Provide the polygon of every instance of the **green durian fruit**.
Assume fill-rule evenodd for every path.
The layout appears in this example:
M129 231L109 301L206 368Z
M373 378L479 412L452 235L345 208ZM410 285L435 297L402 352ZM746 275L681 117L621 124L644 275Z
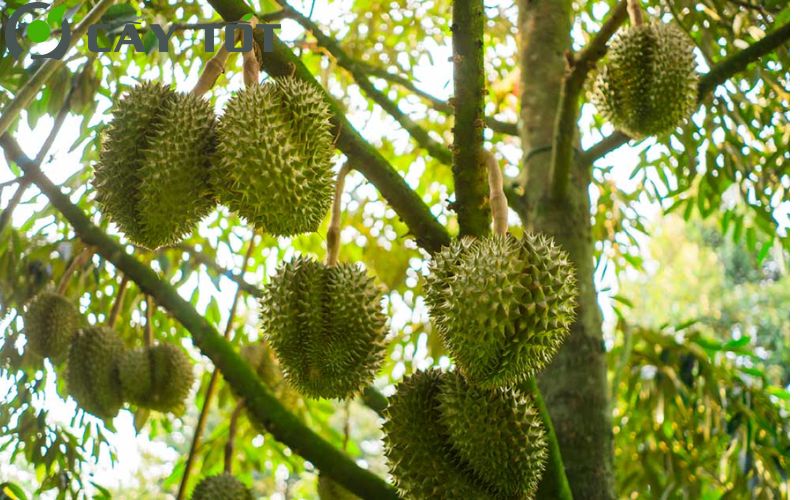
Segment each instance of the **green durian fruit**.
M611 43L607 54L595 78L592 99L602 115L619 129L635 138L661 135L671 132L696 109L699 77L696 71L694 42L675 25L654 22L635 26L621 32Z
M219 128L219 142L212 172L213 182L220 201L258 228L277 236L287 236L316 231L331 203L333 191L332 157L334 152L330 120L332 114L322 94L311 84L294 78L281 77L265 84L250 86L236 93L227 104Z
M152 347L129 350L120 357L119 366L119 375L125 400L142 407L164 412L180 409L190 390L194 379L191 363L182 349L172 344L159 344Z
M85 411L103 419L113 418L118 412L123 402L118 370L118 361L124 350L124 344L114 331L106 327L93 326L80 329L73 338L69 350L67 372L67 384L68 392Z
M556 353L569 330L574 314L577 291L572 267L566 255L549 237L525 234L520 240L510 235L494 235L476 240L457 252L444 251L436 255L425 285L425 291L431 318L442 335L446 347L470 382L485 387L505 387L521 381L544 368Z
M71 340L81 326L82 320L80 313L73 303L59 293L44 291L33 298L24 314L25 334L28 342L27 347L38 356L50 358L54 361L59 361L65 358L68 352Z
M98 202L104 211L134 243L150 248L155 248L176 243L192 230L195 225L214 208L215 201L210 184L211 157L215 146L215 114L210 104L200 97L176 92L164 85L148 82L135 87L114 106L112 121L106 131L93 182Z
M372 379L382 360L387 319L382 310L380 290L366 272L351 263L327 266L308 258L297 258L282 266L268 286L262 304L263 328L269 342L279 359L286 379L304 395L317 398L346 398L362 390Z
M458 456L449 441L446 428L442 421L437 402L441 395L444 374L437 370L417 371L406 377L398 384L396 393L390 397L383 427L385 452L394 482L403 498L423 500L448 498L477 500L494 498L491 487L479 479Z
M362 497L354 494L331 478L331 477L320 474L318 477L317 492L319 496L320 500L357 500Z
M544 426L535 407L522 393L515 389L484 389L468 384L461 374L451 372L443 375L437 400L441 422L453 447L458 455L479 478L491 485L501 498L530 498L536 490L547 460L548 448Z
M303 404L302 396L285 380L281 372L278 361L272 351L263 342L244 345L240 350L240 355L256 372L265 385L286 408L292 411L298 410ZM250 419L260 428L262 424L255 418Z
M254 497L247 487L233 475L226 473L216 475L205 478L195 487L190 500L252 500Z

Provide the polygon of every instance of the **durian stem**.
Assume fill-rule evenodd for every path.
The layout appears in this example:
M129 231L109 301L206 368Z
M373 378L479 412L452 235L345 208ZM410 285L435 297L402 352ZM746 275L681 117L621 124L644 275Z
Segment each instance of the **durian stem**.
M124 297L129 279L126 275L123 275L122 279L119 285L107 322L107 326L113 329L122 307Z
M337 176L335 193L332 205L332 212L330 224L327 233L327 253L326 264L329 266L335 266L338 260L341 236L341 201L343 193L346 176L351 169L348 161L341 168Z
M210 378L193 436L182 477L177 496L177 500L182 500L185 496L192 467L206 423L211 405L219 378L219 369L215 366ZM242 292L242 288L239 284L234 295L228 319L223 335L226 340L230 338L232 331L238 305ZM243 277L247 269L248 262L254 249L256 236L256 232L253 231L242 265L241 276Z
M224 451L224 472L228 474L232 474L232 466L235 441L237 430L238 419L241 412L245 405L245 401L240 399L237 404L232 413L230 419L228 439L227 440Z
M495 157L488 151L484 149L481 153L481 158L488 170L489 187L490 199L489 198L492 216L494 233L498 235L505 235L508 230L508 202L504 190L503 173Z
M71 276L79 267L83 266L86 262L95 252L94 247L88 246L81 251L81 253L76 256L68 266L63 273L57 288L57 293L63 295L68 285Z
M639 26L643 24L643 14L639 0L628 0L628 12L631 22L635 26Z
M345 415L343 427L343 440L342 449L346 452L347 447L349 442L350 432L350 400L345 400L344 405Z
M253 41L252 49L249 51L243 54L243 77L245 85L249 87L259 83L260 73L260 63L259 63L255 53L256 47L255 41ZM254 15L249 21L254 33L257 22L257 19Z
M215 55L209 60L206 63L202 73L195 87L193 88L192 93L199 97L204 96L214 85L219 77L224 71L226 62L230 54L225 47L225 44L222 45Z
M143 340L145 347L149 347L152 343L152 315L154 306L152 302L152 298L147 294L145 301L145 305L146 309L145 314L145 323L143 331Z

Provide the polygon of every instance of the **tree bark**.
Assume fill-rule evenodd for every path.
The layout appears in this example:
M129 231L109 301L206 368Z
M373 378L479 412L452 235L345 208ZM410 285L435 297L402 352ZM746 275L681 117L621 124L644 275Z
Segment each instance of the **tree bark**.
M591 172L584 166L573 167L566 196L557 200L548 195L549 171L560 87L566 66L565 53L570 48L571 10L569 0L518 0L519 16L521 71L521 90L520 135L525 156L522 170L527 210L523 217L527 230L551 234L569 255L575 266L579 289L579 303L576 320L561 350L552 363L539 377L539 383L555 427L573 494L576 499L613 499L613 483L611 435L604 349L602 341L601 319L594 283L593 242L591 234L591 218L588 190ZM556 498L555 484L545 479L538 495L542 498Z

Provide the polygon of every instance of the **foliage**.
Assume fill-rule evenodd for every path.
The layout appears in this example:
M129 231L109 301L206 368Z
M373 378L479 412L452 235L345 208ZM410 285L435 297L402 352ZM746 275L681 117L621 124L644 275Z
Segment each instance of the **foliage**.
M614 303L623 318L609 361L616 386L617 466L620 494L737 496L784 495L788 467L785 399L788 380L787 277L780 264L789 241L784 215L788 201L788 49L780 48L717 87L704 99L691 124L664 141L647 140L635 146L636 160L598 159L592 169L592 210L599 281L607 265L619 274L662 264L646 288L627 282ZM191 343L189 332L164 308L148 307L145 295L104 259L96 255L72 275L65 293L93 324L105 324L117 298L121 308L114 330L129 348L141 347L148 318L154 341L176 345L194 360L197 380L183 415L148 413L130 404L109 426L76 408L67 395L59 368L26 353L21 314L27 301L45 286L59 281L70 262L85 249L63 217L25 180L12 161L0 164L0 208L19 203L0 218L0 456L34 475L0 485L1 491L22 495L164 496L176 492L213 368ZM132 246L100 212L90 182L112 101L143 80L157 80L185 91L192 87L206 58L203 31L186 25L220 20L206 2L150 1L115 5L104 14L100 45L114 47L124 22L139 19L143 24L178 22L168 53L158 53L153 35L144 35L145 54L126 50L90 56L83 40L33 101L11 132L34 154L62 108L68 111L66 125L42 167L83 212L177 290L221 333L232 315L230 342L236 346L259 340L258 294L280 263L300 254L322 259L325 239L319 232L287 239L257 234L251 259L245 262L244 253L252 234L246 223L224 209L216 209L179 245L152 251ZM347 5L329 2L292 3L334 40L379 91L442 146L452 142L449 97L453 90L445 65L451 13L447 2L398 0L391 3L356 0ZM365 178L353 173L346 184L341 262L362 262L386 289L391 331L386 355L374 384L386 389L414 369L450 365L439 337L429 326L420 288L428 254L416 246L408 226ZM364 139L375 146L452 235L457 233L451 170L395 123L329 49L296 22L284 18L279 35L338 103ZM788 0L744 2L671 0L644 3L650 17L677 21L697 45L703 71L788 21ZM317 473L308 462L243 415L234 430L233 470L258 497L277 492L287 497L314 498ZM294 399L283 403L318 435L382 477L387 476L376 415L360 403ZM516 6L510 0L486 5L486 116L515 127L520 103ZM223 382L212 404L188 491L203 477L221 473L237 395ZM644 214L670 210L692 221L702 218L711 223L692 229L697 256L645 252L651 231ZM0 42L0 109L12 100L41 64L27 56L17 63ZM115 483L98 473L118 464L120 436L134 433L146 442L139 479ZM524 154L515 134L486 130L487 144L497 153L514 193L527 175L517 166ZM615 3L608 0L577 0L573 37L576 50L588 44ZM587 103L580 121L587 155L610 129ZM218 113L241 82L237 61L228 64L211 96ZM73 24L85 16L90 2L56 0ZM231 297L239 285L245 293L240 308L231 311ZM272 1L251 2L258 13L278 11ZM25 52L38 49L22 36ZM171 451L169 464L156 448ZM629 309L626 296L640 298Z

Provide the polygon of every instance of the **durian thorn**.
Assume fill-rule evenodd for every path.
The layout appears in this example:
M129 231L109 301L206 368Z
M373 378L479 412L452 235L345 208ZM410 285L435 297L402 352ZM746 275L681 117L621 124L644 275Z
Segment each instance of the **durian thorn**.
M117 290L116 296L107 320L107 326L113 329L117 318L120 313L126 289L129 279L127 275L123 275Z
M627 7L628 12L631 22L635 26L639 26L643 24L643 15L639 0L628 0Z
M346 175L351 169L349 162L346 162L341 168L337 176L335 193L332 205L332 211L330 224L327 233L327 253L326 264L329 266L335 266L337 262L340 244L341 220L341 201L343 193Z
M504 235L508 232L508 203L503 188L503 174L495 157L491 153L484 149L481 154L484 163L488 170L490 199L489 199L493 222L493 227L495 234Z
M194 96L202 97L214 86L218 78L224 71L226 62L230 54L225 47L224 43L212 58L206 62L205 66L197 83L191 92Z
M224 472L228 474L232 474L232 466L234 447L237 430L238 417L245 406L245 400L240 399L231 414L230 420L228 437L224 451Z
M251 50L243 54L243 72L244 82L247 87L257 85L259 81L260 67L255 52L255 43L253 42ZM254 15L249 22L254 33L255 27L257 23L257 19Z
M95 252L95 247L89 246L80 251L82 252L76 256L64 271L57 287L57 293L63 295L66 289L72 274L80 267L84 265Z

